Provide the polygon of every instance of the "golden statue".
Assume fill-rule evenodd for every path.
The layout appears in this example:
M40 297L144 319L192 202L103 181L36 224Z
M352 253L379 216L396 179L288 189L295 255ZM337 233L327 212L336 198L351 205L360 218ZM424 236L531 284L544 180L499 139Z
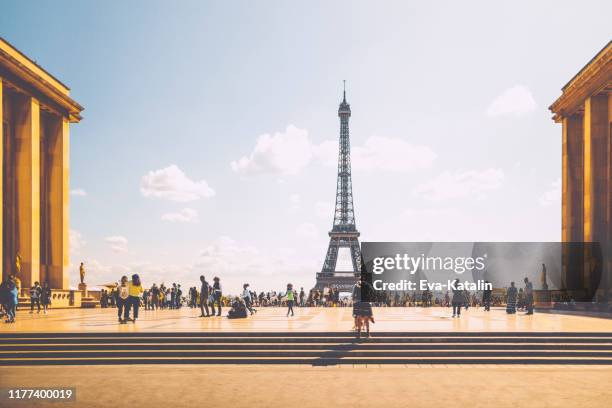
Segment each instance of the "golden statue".
M547 277L547 271L546 267L544 263L542 263L542 267L541 274L540 278L543 291L544 290L548 290Z
M85 274L85 269L83 261L82 263L81 261L79 269L80 279L81 284L84 284Z
M16 275L20 275L21 269L22 258L19 252L17 252L15 258L15 263Z

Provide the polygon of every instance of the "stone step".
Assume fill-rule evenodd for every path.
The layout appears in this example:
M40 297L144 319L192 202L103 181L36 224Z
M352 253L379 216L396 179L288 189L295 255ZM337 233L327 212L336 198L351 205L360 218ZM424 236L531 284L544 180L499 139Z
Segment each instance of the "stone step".
M104 358L67 358L8 358L0 360L0 366L27 366L50 365L132 365L169 364L173 365L186 364L216 364L249 365L272 364L296 364L318 366L367 364L386 365L411 364L449 365L460 364L466 365L475 364L500 365L590 365L612 365L612 359L608 358L519 358L513 357L501 358L497 357L491 358L487 357L477 358L473 357L467 358L425 358L421 357L403 358L342 358L332 357L298 358L273 358L269 357L259 358L188 358L184 357L178 358L153 358L149 357L139 358L112 357Z
M352 333L332 332L299 333L203 332L174 333L160 332L142 332L113 333L0 333L0 365L159 364L300 364L323 365L348 364L591 364L612 365L612 333L590 332L508 332L504 333L486 332L395 333L391 332L375 333L373 338L355 339Z
M286 344L282 343L268 344L223 344L215 343L183 344L179 343L163 344L114 343L108 344L58 344L52 345L12 344L0 345L0 352L35 351L144 351L200 350L266 350L271 351L278 350L335 350L392 351L413 350L417 351L438 350L481 350L516 351L520 350L527 351L531 350L550 351L612 351L612 342L607 344L505 344L409 344L383 344L375 343L353 344L340 343L334 344Z
M142 332L28 332L0 333L0 339L17 337L22 338L46 338L77 337L81 338L92 337L119 337L168 338L199 337L206 338L211 337L226 338L243 337L266 338L291 338L295 337L306 338L355 338L354 333L349 331L335 332L220 332L207 331L191 332L147 332ZM612 338L612 332L548 332L544 331L530 332L497 332L493 331L471 332L456 331L452 332L437 332L373 332L372 336L377 338L396 337L394 338L447 337L527 337L531 338L544 337L595 337ZM128 323L127 328L131 327Z
M246 351L242 350L222 351L187 351L180 349L168 351L150 351L146 350L138 351L111 350L99 351L14 351L6 352L0 351L0 360L7 358L55 358L59 359L66 358L105 358L110 357L117 358L121 357L132 358L158 358L162 357L189 358L205 357L226 358L237 357L251 358L255 357L268 358L272 357L313 358L336 358L353 357L391 358L418 357L422 358L429 357L480 357L499 358L503 357L556 358L583 358L592 357L612 359L612 351L529 351L515 350L511 351L503 350L474 350L466 351L462 350L406 351L388 351L338 350L333 349L325 350L304 350L294 351L274 350Z
M44 338L14 337L6 338L0 337L0 346L18 343L23 344L104 344L119 343L142 344L233 344L234 347L246 344L257 344L261 345L270 344L300 344L321 345L342 343L347 344L412 344L417 345L450 344L509 344L513 345L522 344L547 344L551 345L560 344L612 344L612 337L537 337L533 338L525 337L482 337L478 338L472 337L463 338L455 337L434 337L428 338L394 337L380 338L376 337L357 339L350 337L345 338L341 337L315 338L310 337L298 338L262 337L236 338L214 337L193 338L177 337L161 337L157 338L134 336L128 337L124 336L118 337L113 336Z

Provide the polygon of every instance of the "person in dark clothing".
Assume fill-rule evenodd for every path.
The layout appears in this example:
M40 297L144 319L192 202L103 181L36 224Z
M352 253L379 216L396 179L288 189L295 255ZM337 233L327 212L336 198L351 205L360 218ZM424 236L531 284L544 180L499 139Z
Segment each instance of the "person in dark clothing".
M37 306L37 313L40 313L41 307L40 299L42 291L42 289L38 281L37 281L33 284L35 285L30 288L30 294L31 306L30 313L33 313L35 303Z
M525 304L527 311L526 315L533 315L534 303L533 287L532 283L527 279L529 278L524 278L525 288Z
M485 288L483 292L483 300L484 310L486 311L490 311L491 299L492 295L492 291L489 287L489 282L485 280Z
M9 291L9 280L7 279L0 284L0 298L1 312L3 312L0 316L4 315L9 316L8 312L10 292Z
M176 291L175 304L176 309L180 309L182 306L182 290L179 283L178 283Z
M242 318L246 318L247 316L247 309L245 305L240 299L241 298L236 297L233 302L230 310L227 317L230 319Z
M465 297L464 290L456 287L452 289L453 297L452 296L453 317L460 317L461 307L465 305L466 301ZM454 279L455 286L459 285L459 279Z
M212 302L211 307L212 311L212 315L215 315L215 307L214 305L216 301L218 306L218 311L217 316L221 316L222 310L222 289L219 277L213 277L212 298Z
M48 282L45 282L42 288L41 293L41 302L43 309L43 313L47 313L48 308L51 303L51 290L49 286Z
M369 323L374 321L371 303L368 301L371 297L373 289L369 283L358 280L353 288L352 295L354 324L356 332L356 338L361 338L361 330L363 326L365 326L366 332L366 337L370 337L370 330Z
M200 305L201 313L200 317L209 317L210 315L208 307L209 294L211 289L209 283L205 280L205 276L201 274L200 279L201 283L200 300ZM214 305L213 307L213 315L214 313ZM203 313L206 312L206 314Z
M154 283L151 289L152 295L152 310L157 310L160 306L159 301L160 291L159 287Z
M14 279L8 278L2 285L0 292L2 293L1 297L3 302L7 317L4 323L14 323L16 315L16 309L18 302L18 291L17 286Z
M506 310L507 314L515 314L516 312L516 305L518 293L517 289L514 282L511 282L510 286L507 290L507 305Z

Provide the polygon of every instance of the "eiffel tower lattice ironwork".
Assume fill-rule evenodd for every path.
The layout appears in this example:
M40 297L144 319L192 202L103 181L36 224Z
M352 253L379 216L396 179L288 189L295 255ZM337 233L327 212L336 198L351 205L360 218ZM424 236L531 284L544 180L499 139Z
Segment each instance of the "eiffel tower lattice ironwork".
M344 86L343 99L339 106L338 113L340 120L340 130L337 185L333 226L329 234L330 242L321 272L317 274L316 288L334 287L343 290L350 290L360 277L361 265L360 243L358 239L360 235L356 227L352 189L349 127L349 119L351 115L350 105L346 102L346 90ZM352 262L352 271L336 271L339 250L342 248L349 248Z

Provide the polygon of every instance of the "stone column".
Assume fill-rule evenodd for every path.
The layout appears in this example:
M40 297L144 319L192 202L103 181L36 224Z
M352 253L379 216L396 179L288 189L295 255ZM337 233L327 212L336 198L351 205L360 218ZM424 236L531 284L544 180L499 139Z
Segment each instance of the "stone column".
M609 200L610 194L609 163L609 147L608 96L604 94L589 97L585 102L584 119L584 241L600 243L603 252L604 260L608 256L607 251L609 240ZM596 277L605 266L591 263L585 266L585 287L590 291L596 289L599 284ZM584 260L589 263L589 256Z
M608 98L608 140L608 156L609 160L608 167L608 185L609 189L608 191L609 195L607 200L608 204L608 228L607 232L608 236L607 254L606 258L607 262L606 268L604 270L604 276L602 280L602 287L608 300L612 300L612 92L608 92L607 96Z
M582 114L576 114L563 119L562 165L562 241L565 243L563 247L563 271L561 281L561 288L570 290L579 288L583 286L583 253L580 244L570 244L583 242L583 179L584 167L583 162L584 156L583 119Z
M583 239L582 223L583 219L583 174L584 170L583 163L583 116L577 114L563 119L563 168L562 173L563 177L562 184L562 240L565 242L581 242Z
M69 265L69 122L64 118L52 115L48 115L45 121L46 150L45 167L47 174L47 187L41 199L46 207L46 216L47 220L45 224L48 229L43 235L48 242L46 244L49 251L46 261L47 278L52 288L57 289L69 289L68 269Z
M0 281L4 281L4 277L8 276L8 271L4 271L3 265L4 255L4 230L3 226L4 210L4 198L3 194L4 184L3 185L4 177L4 126L3 99L4 101L3 92L3 84L1 76L0 79L0 202L2 202L2 208L0 211L0 241L2 241L2 245L0 245Z
M20 95L15 98L16 103L15 109L14 122L16 148L17 210L17 248L22 258L20 279L22 283L22 288L27 288L40 279L40 146L40 108L39 103L35 98Z

